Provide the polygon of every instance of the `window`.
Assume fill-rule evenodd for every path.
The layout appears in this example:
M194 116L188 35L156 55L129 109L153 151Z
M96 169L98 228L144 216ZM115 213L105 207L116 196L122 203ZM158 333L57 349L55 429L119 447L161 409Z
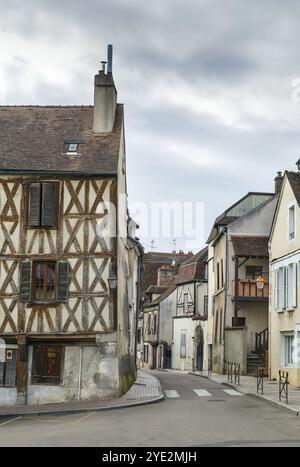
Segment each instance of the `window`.
M295 262L286 267L281 267L275 271L275 307L278 311L282 311L286 309L290 310L297 307L297 266Z
M181 331L180 340L180 358L186 358L186 331Z
M221 263L221 287L224 287L224 262L222 258Z
M295 238L295 206L291 206L289 209L289 240L294 240Z
M294 336L292 335L287 335L289 336L284 336L284 353L285 351L284 358L284 363L286 367L291 366L293 366L295 362L294 353Z
M219 343L222 344L223 338L222 332L223 330L223 311L221 308L220 313L220 321L219 338Z
M58 192L59 182L45 182L43 183L31 183L28 187L28 212L27 225L31 228L56 228L58 221Z
M16 386L17 364L17 350L13 349L6 349L5 352L5 360L4 362L0 362L0 387L12 387Z
M142 340L142 330L140 327L138 330L137 336L137 340L138 344L141 344Z
M216 311L215 327L214 334L215 334L214 337L215 344L219 343L218 342L218 334L219 318L219 310Z
M61 381L62 358L63 354L63 347L59 346L35 345L33 348L33 358L32 381L35 384L41 384L60 385Z
M57 284L56 275L56 262L35 262L33 269L33 301L38 302L51 302L55 301L56 297L56 282Z
M221 264L217 263L217 290L220 290L220 265Z
M71 143L69 144L68 145L68 153L75 154L76 154L78 150L78 146L80 146L76 143Z
M148 345L144 345L144 362L147 363L149 362L149 347Z
M53 303L65 303L68 301L69 281L69 263L64 261L60 262L50 261L41 261L35 262L25 261L20 263L20 303Z
M244 317L240 317L234 318L233 316L232 321L232 327L245 327L246 325L246 318Z
M152 321L152 335L155 335L156 334L157 322L157 315L158 314L154 313Z
M262 276L263 274L263 270L262 266L247 266L246 269L246 278L249 280L255 280Z
M188 293L184 294L184 313L187 313L188 312L189 302L188 298L188 294L186 294Z

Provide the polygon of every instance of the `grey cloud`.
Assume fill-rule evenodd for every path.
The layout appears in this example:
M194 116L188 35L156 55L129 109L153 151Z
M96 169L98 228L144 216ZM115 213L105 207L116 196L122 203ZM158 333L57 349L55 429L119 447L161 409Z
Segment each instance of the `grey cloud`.
M13 0L9 2L1 0L0 33L21 38L30 45L44 43L55 53L63 45L66 50L66 56L57 58L57 66L72 77L68 87L48 81L46 72L33 76L36 85L29 96L25 91L23 79L38 59L13 46L9 63L0 61L0 76L4 77L7 90L2 103L67 104L88 104L92 102L93 75L105 53L105 45L111 41L115 46L115 77L118 84L120 100L126 103L126 129L130 200L186 200L204 201L206 208L206 233L216 215L248 191L269 191L273 189L273 179L277 170L293 167L299 153L300 137L296 122L300 112L290 101L289 81L294 77L300 76L300 68L298 56L300 4L297 0L221 0L173 0L145 2L138 0L88 0L81 2L54 0ZM238 104L230 100L233 92L241 96L245 86L249 84L248 92L255 97L257 88L265 99L265 106L274 105L278 115L268 120L263 113L251 114L247 108L238 109L241 122L245 120L251 126L249 131L226 125L212 113L203 112L195 113L192 109L169 102L149 104L156 91L156 87L161 84L170 89L173 77L188 85L197 99L200 91L216 89L227 102L229 110ZM214 154L217 161L214 165L197 164L195 159L188 159L185 148L191 148L199 158ZM290 126L282 124L280 112L281 105L287 121L294 121ZM172 145L181 148L181 153L175 155L167 148ZM276 89L277 83L286 83L286 89Z

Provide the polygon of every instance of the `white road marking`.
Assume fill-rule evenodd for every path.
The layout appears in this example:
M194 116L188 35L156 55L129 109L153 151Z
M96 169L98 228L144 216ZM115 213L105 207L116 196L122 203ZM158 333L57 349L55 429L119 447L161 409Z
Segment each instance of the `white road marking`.
M194 389L193 391L200 397L211 397L212 395L207 391L203 389Z
M229 395L234 396L242 396L243 394L235 390L224 390L222 391Z
M166 396L169 398L178 398L180 397L178 391L174 390L165 390Z
M0 424L0 426L4 426L10 423L20 420L22 417L19 417L12 419Z

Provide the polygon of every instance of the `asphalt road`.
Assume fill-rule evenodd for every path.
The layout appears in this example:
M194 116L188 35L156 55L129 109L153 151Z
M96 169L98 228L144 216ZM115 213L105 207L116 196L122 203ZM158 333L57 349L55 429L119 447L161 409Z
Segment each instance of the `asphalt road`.
M162 403L146 406L105 412L60 416L24 417L7 423L0 421L0 446L100 446L104 447L117 446L167 447L266 446L300 446L300 418L282 409L273 407L262 401L242 395L226 393L227 388L206 379L195 376L163 372L157 372L166 398Z

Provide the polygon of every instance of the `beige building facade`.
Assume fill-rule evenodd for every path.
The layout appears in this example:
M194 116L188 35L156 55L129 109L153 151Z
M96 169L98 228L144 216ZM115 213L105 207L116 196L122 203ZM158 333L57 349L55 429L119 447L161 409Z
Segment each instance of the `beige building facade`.
M270 374L272 379L278 379L279 370L288 371L290 383L300 387L300 259L300 172L286 172L283 179L282 188L275 215L270 241L271 256L270 261L270 302L269 306L270 336Z

